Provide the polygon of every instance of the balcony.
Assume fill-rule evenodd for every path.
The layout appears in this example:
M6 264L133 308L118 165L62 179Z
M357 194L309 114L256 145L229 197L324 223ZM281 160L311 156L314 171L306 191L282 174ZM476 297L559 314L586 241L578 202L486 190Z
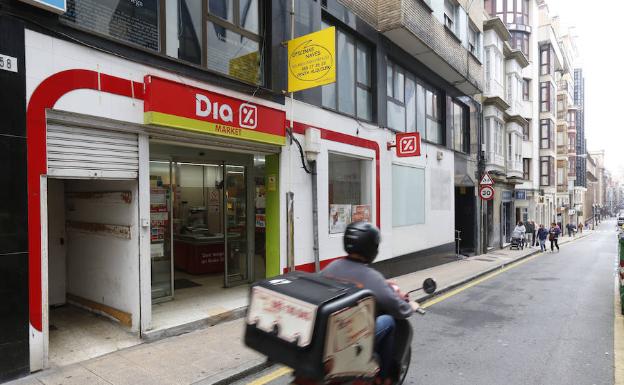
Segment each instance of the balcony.
M436 17L437 12L432 12L426 2L421 0L373 0L369 1L353 0L341 0L343 4L383 34L389 39L433 71L467 95L473 95L482 92L484 85L482 63L466 49L455 35L445 27L441 20ZM473 7L471 15L477 25L482 23L483 8Z
M567 185L557 185L557 193L566 193L568 192L568 188Z
M499 98L506 103L505 96L505 89L503 85L500 81L489 76L486 76L486 79L484 95L485 98Z
M517 161L508 161L507 164L507 173L506 171L507 178L513 179L517 179L519 183L522 183L523 179L523 170L522 163L523 162L515 160Z

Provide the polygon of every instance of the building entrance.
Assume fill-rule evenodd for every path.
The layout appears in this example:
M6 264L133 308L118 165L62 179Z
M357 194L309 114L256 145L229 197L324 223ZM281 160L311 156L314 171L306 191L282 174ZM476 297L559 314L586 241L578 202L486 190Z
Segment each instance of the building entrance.
M245 306L247 283L265 276L266 257L265 246L265 157L261 155L222 152L157 143L151 143L150 148L150 189L152 320L153 329L163 329L205 318L227 310L234 310Z

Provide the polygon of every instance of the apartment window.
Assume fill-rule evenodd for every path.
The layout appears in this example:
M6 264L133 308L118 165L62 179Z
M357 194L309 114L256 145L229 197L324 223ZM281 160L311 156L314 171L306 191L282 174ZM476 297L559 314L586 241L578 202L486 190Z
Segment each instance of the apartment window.
M540 149L551 149L552 142L552 138L551 134L552 130L552 125L551 120L547 119L542 119L540 122Z
M530 134L531 122L532 121L528 120L528 124L522 126L522 131L523 133L522 138L523 136L523 141L529 141L530 139Z
M424 169L393 164L392 167L392 200L393 226L398 227L425 223L425 173Z
M540 47L540 75L554 75L554 61L552 48L550 44L546 44L541 46Z
M400 132L420 132L423 139L439 144L444 144L444 132L441 122L441 114L440 109L441 99L438 91L422 82L399 66L388 60L386 76L387 80L387 121L388 127Z
M531 80L529 79L524 78L522 82L522 97L524 101L529 101L530 99L530 85Z
M512 48L519 50L528 58L530 49L529 40L529 34L525 32L519 31L511 31L511 39L510 43Z
M372 213L371 204L371 193L372 189L371 172L371 161L364 159L332 153L329 153L328 161L329 177L328 185L329 199L329 229L330 233L339 233L344 232L346 226L354 220L366 221L370 222Z
M552 158L547 156L543 157L540 157L540 186L551 186L551 176L552 162Z
M551 82L540 82L540 112L555 112L555 94L554 87Z
M480 32L474 25L470 24L469 28L468 43L469 51L474 55L477 57L480 57Z
M558 167L557 170L557 185L559 186L563 186L565 181L564 178L564 170L562 167Z
M485 0L484 5L485 10L492 16L499 16L506 24L516 24L529 25L529 0Z
M336 82L322 87L322 106L365 120L372 120L372 86L371 63L371 50L367 45L341 30L337 28L336 33L337 74ZM329 27L328 23L322 23L323 28Z
M527 181L530 180L531 158L523 158L523 179Z
M501 156L501 158L504 154L503 152L504 144L503 130L503 125L500 121L496 120L494 120L494 124L495 146L494 145L496 155Z
M457 23L458 5L451 0L444 0L444 21L447 28L451 30L454 34L458 35Z
M453 135L454 149L461 152L468 153L470 152L470 137L466 122L466 107L459 103L449 98L449 104L450 108L452 129Z

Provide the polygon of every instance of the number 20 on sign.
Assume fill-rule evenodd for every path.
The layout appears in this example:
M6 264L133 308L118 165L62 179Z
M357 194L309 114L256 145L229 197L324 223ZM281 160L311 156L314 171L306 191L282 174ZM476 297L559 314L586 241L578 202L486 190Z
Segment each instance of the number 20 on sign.
M490 200L494 198L494 189L490 186L486 185L481 187L479 190L479 195L482 200Z

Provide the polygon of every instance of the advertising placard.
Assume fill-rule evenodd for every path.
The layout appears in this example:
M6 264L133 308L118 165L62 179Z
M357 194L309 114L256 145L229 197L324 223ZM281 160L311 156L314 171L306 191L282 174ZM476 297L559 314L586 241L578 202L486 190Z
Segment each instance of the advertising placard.
M327 84L334 83L336 79L335 36L335 27L331 27L288 41L288 92L294 92Z
M352 222L357 222L361 221L366 222L370 222L371 220L371 209L370 205L353 205L352 208Z
M329 225L330 233L341 233L345 231L347 226L351 221L351 205L337 204L331 204L330 207Z

